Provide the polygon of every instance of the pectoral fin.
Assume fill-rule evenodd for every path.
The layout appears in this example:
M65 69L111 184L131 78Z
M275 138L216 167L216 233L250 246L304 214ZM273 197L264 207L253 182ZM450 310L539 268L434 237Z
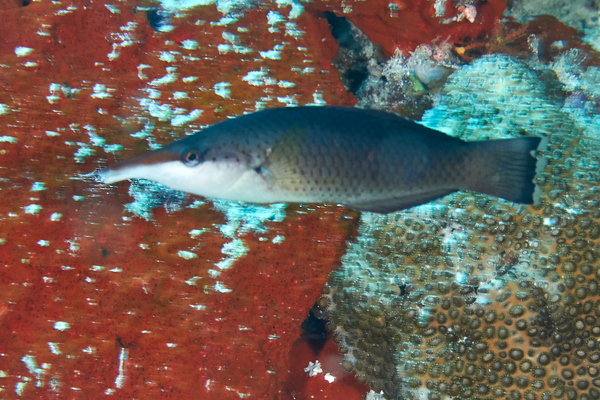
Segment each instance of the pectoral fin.
M292 127L284 134L280 140L269 152L264 163L261 166L262 171L270 180L274 184L283 189L289 189L303 182L304 178L301 173L299 165L301 164L300 158L302 153L306 134L303 130L297 127Z

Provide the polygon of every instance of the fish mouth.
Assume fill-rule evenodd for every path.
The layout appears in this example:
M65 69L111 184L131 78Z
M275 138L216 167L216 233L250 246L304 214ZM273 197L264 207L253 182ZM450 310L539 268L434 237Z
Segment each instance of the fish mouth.
M101 169L95 172L96 180L102 183L109 184L129 179L141 178L145 178L149 169L153 169L163 164L181 160L178 152L166 148L157 150L144 154L138 156Z

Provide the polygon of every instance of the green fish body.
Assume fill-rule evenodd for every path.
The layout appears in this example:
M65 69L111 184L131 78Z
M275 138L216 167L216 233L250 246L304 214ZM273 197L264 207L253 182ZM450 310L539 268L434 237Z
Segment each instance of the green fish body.
M425 203L459 190L472 190L520 203L533 203L534 187L533 180L536 170L536 159L531 155L540 145L541 138L533 137L475 142L465 142L396 115L379 111L339 107L296 107L265 110L224 121L157 150L117 164L100 171L98 175L107 184L127 179L142 178L156 181L168 187L203 196L228 200L262 203L288 202L303 203L339 203L359 210L386 213Z

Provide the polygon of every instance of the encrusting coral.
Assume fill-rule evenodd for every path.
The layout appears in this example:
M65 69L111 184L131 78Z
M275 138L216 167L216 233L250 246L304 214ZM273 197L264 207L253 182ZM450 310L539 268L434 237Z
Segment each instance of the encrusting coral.
M344 257L342 267L330 275L319 304L329 318L328 328L344 357L343 368L357 372L357 378L388 399L502 398L515 399L600 399L600 263L600 227L598 158L600 151L597 128L579 126L562 107L562 85L550 71L542 67L533 68L504 54L483 57L451 75L435 107L424 115L424 123L470 140L527 135L548 137L548 148L540 153L547 163L535 178L542 191L542 203L534 206L517 205L487 196L460 193L420 207L388 215L363 214L359 237Z

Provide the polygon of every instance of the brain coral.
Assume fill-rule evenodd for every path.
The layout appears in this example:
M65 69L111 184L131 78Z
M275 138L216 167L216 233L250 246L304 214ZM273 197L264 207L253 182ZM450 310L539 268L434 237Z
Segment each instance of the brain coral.
M319 303L328 317L328 327L344 358L343 367L389 399L505 398L510 399L600 399L600 228L598 155L600 147L596 140L579 128L562 108L562 86L551 72L531 68L502 54L484 57L452 74L435 107L423 116L427 124L471 140L525 135L542 135L548 137L548 149L542 153L548 165L535 177L543 192L543 202L536 206L521 206L486 196L460 193L423 206L388 215L362 214L360 237L348 251L339 270L331 274Z

